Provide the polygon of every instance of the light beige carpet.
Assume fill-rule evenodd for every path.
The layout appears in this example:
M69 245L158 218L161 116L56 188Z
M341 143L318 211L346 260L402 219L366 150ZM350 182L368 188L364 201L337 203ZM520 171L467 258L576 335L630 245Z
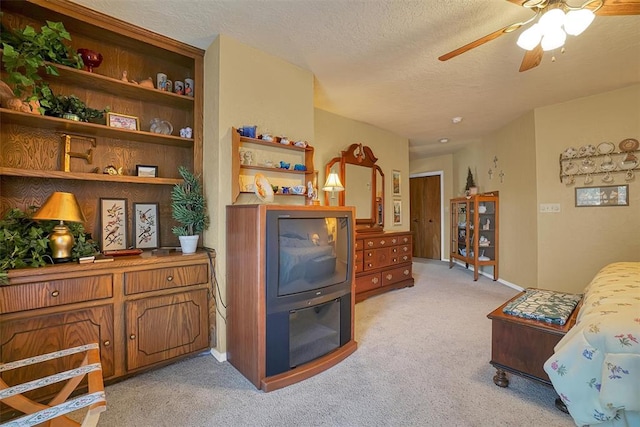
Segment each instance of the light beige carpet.
M495 370L489 365L491 324L485 315L518 292L484 277L474 283L471 272L459 267L450 270L445 262L416 260L414 264L415 286L374 297L356 305L356 337L359 349L337 366L303 382L269 393L259 391L228 363L220 363L207 353L130 379L107 387L107 411L101 417L100 426L454 426L574 426L571 418L554 407L555 393L552 388L518 377L510 376L511 386L505 389L495 386L492 381Z

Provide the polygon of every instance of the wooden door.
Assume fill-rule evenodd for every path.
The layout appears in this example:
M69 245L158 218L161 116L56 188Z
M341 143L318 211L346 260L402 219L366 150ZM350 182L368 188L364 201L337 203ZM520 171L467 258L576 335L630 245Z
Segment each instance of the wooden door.
M207 289L198 289L192 291L169 295L147 298L126 303L126 309L127 369L132 370L158 362L204 349L208 346L208 318Z
M413 257L434 259L441 260L441 212L440 175L423 177L410 178L410 215L411 219L410 228L413 233Z

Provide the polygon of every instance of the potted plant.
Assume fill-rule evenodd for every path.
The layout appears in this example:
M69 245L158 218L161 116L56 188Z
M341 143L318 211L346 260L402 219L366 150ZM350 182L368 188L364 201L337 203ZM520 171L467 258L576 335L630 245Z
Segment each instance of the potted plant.
M52 262L48 236L58 221L35 221L30 217L37 209L33 208L30 214L17 209L11 209L0 221L0 284L7 283L7 270L29 267L41 267ZM79 223L69 223L68 227L73 235L75 243L72 252L72 259L76 260L80 257L94 254L98 252L98 246L85 231L83 225Z
M473 176L471 169L468 166L468 172L466 180L465 193L466 196L478 194L477 193L478 189L477 189Z
M206 201L198 178L181 165L178 170L183 179L182 184L176 184L172 190L171 197L172 217L182 225L171 228L172 232L179 237L183 253L193 253L196 251L199 235L201 233L208 228L210 219L207 213Z
M8 31L3 25L1 29L2 46L3 50L2 61L7 74L7 82L14 85L14 93L18 99L25 93L29 96L27 100L40 100L51 96L51 91L48 85L43 82L40 72L56 76L60 74L52 63L80 69L84 66L82 60L76 52L71 51L65 42L72 39L61 22L55 22L47 21L46 25L41 27L39 32L29 25L21 30ZM41 102L42 107L48 107L45 100Z

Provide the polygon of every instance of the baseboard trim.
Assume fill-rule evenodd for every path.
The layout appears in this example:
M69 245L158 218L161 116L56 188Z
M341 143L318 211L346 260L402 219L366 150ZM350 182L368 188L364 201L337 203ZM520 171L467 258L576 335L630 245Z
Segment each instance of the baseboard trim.
M216 350L215 348L211 348L210 352L213 357L219 362L223 362L227 361L227 355L225 351L225 353L221 353Z
M515 284L500 278L496 281L506 286L514 289L523 292L524 288ZM465 267L465 264L457 260L454 260L454 263L459 266L468 270L473 271L473 266ZM493 275L483 271L479 271L479 274L493 280ZM449 259L442 259L442 261L449 262Z

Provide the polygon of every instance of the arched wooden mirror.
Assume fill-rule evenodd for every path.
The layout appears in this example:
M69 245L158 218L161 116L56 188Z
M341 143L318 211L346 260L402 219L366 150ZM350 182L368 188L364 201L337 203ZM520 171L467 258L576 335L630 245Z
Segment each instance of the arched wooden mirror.
M377 159L370 148L359 143L354 143L346 150L342 151L340 157L333 158L326 166L326 178L332 172L337 173L345 189L340 192L325 192L325 205L332 206L356 206L356 225L359 230L364 231L364 229L378 230L384 226L384 175L381 169L376 163Z

